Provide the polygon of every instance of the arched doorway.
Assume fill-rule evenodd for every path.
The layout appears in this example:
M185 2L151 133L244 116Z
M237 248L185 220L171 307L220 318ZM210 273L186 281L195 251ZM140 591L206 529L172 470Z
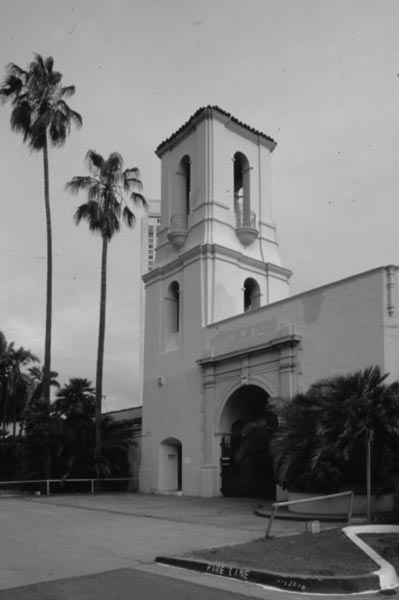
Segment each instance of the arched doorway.
M261 388L255 385L245 385L236 390L228 399L222 411L220 422L220 429L222 433L221 446L221 491L224 496L248 496L275 499L275 482L273 476L273 470L268 448L270 438L277 425L277 418L271 404L269 395Z
M177 492L182 490L182 445L180 441L174 438L167 438L159 445L159 461L158 484L159 491L166 492Z

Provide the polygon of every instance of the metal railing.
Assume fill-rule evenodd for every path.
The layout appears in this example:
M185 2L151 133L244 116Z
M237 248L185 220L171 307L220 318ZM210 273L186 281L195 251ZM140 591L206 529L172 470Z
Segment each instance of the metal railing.
M326 499L327 498L332 498L344 496L349 496L348 513L347 520L349 525L352 519L353 503L354 494L352 490L332 494L295 500L275 502L272 505L273 510L269 520L268 526L266 532L265 537L270 537L270 534L273 522L279 508L283 506L287 506L295 504L307 503Z
M89 483L88 488L91 494L95 494L95 484L98 483L107 486L108 482L127 482L129 488L129 482L134 482L138 483L138 477L131 477L129 478L81 478L53 479L6 481L0 481L0 498L2 494L2 486L6 486L12 490L26 492L35 495L40 495L43 489L46 496L51 494L51 485L56 483L60 484L61 491L67 491L68 483ZM11 491L8 488L6 492Z
M188 221L187 214L175 214L171 216L170 221L170 228L172 232L179 231L187 231L188 227Z
M249 228L256 229L256 216L255 212L247 210L236 210L236 228Z

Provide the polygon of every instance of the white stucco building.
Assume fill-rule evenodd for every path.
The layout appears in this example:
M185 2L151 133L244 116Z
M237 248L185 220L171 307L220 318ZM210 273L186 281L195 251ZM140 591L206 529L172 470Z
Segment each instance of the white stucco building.
M247 422L259 416L272 397L288 398L321 377L378 364L393 377L399 377L398 279L396 266L384 267L289 298L289 270L280 263L275 227L272 220L270 162L276 144L270 137L242 123L218 107L207 107L199 110L175 133L158 147L157 154L162 162L161 221L155 265L145 276L146 304L142 457L140 483L141 491L211 496L220 495L222 487L221 459L229 454L229 439Z

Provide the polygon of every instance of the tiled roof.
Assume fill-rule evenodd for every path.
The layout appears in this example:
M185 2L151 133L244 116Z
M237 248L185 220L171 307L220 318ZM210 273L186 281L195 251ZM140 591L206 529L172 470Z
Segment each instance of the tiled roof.
M260 131L242 122L226 111L215 105L208 105L208 106L199 108L184 124L169 137L158 146L155 152L158 156L161 153L165 146L171 143L182 131L188 127L202 115L203 113L215 111L228 118L232 122L252 133L265 139L275 147L276 143L271 137Z

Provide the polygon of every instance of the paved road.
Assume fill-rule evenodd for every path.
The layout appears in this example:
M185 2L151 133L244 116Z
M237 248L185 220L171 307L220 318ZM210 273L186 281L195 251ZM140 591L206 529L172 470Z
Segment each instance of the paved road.
M223 600L225 596L211 590L228 591L252 597L294 599L297 595L265 590L255 585L202 574L197 574L153 564L155 555L180 554L199 548L241 542L263 535L267 521L252 514L257 502L253 500L218 498L206 499L123 494L91 496L56 496L26 499L0 499L0 591L0 600L47 600L73 600L95 598L99 600L126 600L130 598L147 599L163 597L197 599L205 597ZM273 534L280 535L303 531L304 523L277 521ZM108 595L99 595L98 588L111 589ZM84 576L80 580L54 581ZM80 596L76 589L83 590Z
M29 586L0 592L0 599L5 600L91 600L159 600L166 598L173 600L248 600L248 596L228 590L214 589L188 581L140 571L133 569L123 569L100 574L95 576L82 577Z

